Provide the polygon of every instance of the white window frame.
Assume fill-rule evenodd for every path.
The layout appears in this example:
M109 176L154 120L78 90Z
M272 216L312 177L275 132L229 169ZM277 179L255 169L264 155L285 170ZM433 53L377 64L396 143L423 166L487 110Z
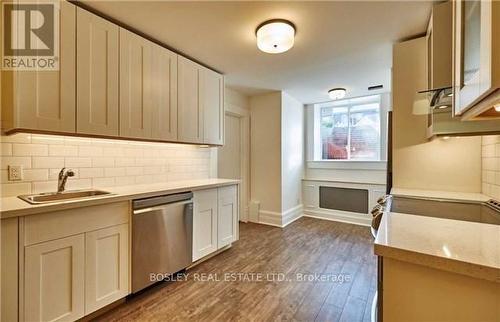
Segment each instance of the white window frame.
M387 111L391 110L389 106L391 98L389 93L380 94L360 97L343 100L326 102L322 103L306 105L307 148L307 163L313 165L323 168L319 163L328 163L332 165L336 163L339 167L341 163L359 164L364 163L368 165L379 163L386 164L387 144ZM378 103L380 116L380 147L379 160L362 160L340 159L322 159L322 153L321 126L320 128L321 112L321 108L326 107L348 107L349 114L351 106L369 104L371 103ZM350 132L348 139L350 141Z

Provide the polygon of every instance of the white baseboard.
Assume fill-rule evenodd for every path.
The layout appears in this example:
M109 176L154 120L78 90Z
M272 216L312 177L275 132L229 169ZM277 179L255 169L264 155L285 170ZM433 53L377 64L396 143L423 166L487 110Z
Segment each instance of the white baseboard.
M371 217L367 214L361 214L349 212L333 210L319 209L306 209L303 216L308 217L327 220L347 223L365 226L371 226Z
M258 221L259 223L278 227L282 227L281 222L281 213L268 211L263 210L259 210L259 217Z
M282 228L297 220L302 217L303 213L303 206L302 204L287 210L282 213L263 210L259 210L259 223L278 227Z
M259 210L259 219L258 223L278 227L283 228L302 217L308 217L325 220L335 221L364 226L371 226L371 217L367 214L360 214L356 213L323 209L312 209L304 210L303 205L299 205L282 213L263 210Z
M244 222L245 223L250 221L249 218L249 207L247 206L248 207L243 207L243 212L244 212L243 216L240 216L239 220L240 222Z
M304 205L300 204L282 213L282 227L284 227L295 221L299 219L303 216L303 206Z

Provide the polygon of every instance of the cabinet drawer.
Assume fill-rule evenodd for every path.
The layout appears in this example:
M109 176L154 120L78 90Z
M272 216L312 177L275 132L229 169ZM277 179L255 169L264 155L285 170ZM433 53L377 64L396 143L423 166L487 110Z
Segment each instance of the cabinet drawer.
M230 199L236 198L237 196L237 185L230 185L232 186L227 186L218 188L218 197L219 201L229 198Z
M42 214L27 216L24 220L24 242L25 246L86 232L124 223L128 223L130 214L129 201L123 202L58 211Z

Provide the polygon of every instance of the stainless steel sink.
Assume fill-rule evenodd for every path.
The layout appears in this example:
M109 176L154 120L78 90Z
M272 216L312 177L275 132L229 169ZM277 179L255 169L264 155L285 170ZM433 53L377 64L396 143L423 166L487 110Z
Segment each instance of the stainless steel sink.
M76 199L85 199L97 197L111 194L110 192L99 190L92 190L78 190L68 191L60 193L55 192L25 195L17 196L21 199L31 204L38 204L53 203L61 201Z

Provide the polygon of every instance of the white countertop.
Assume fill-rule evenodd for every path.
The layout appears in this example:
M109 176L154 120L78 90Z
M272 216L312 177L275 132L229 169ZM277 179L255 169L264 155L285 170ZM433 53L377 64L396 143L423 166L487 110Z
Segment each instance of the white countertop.
M85 199L68 200L46 204L32 205L16 197L12 197L0 198L0 217L5 218L29 215L46 212L61 210L107 203L128 200L150 197L160 195L186 191L198 190L229 185L238 184L240 180L224 179L203 179L199 180L178 181L162 183L124 186L120 187L94 188L96 189L108 191L113 194Z
M487 201L492 198L487 196L480 193L453 192L448 191L426 190L413 189L397 188L392 188L391 195L397 196L410 197L423 197L430 198L447 199L468 201L479 202L483 202Z
M396 213L385 213L380 224L374 246L375 253L380 256L390 257L394 259L413 263L451 272L488 280L500 283L500 225L486 224L422 216Z

